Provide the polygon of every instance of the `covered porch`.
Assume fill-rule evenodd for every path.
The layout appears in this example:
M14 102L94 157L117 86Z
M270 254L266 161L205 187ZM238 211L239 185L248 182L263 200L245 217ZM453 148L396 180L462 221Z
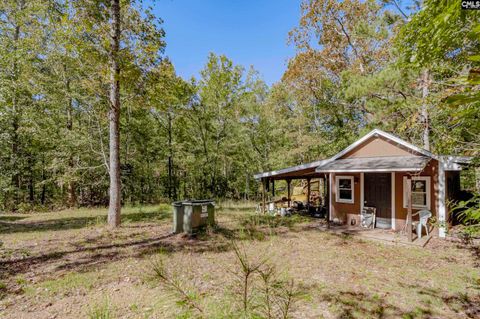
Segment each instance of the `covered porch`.
M337 224L342 224L352 228L360 226L369 226L365 222L365 216L373 215L371 224L368 228L378 229L377 234L387 235L387 232L395 235L397 241L401 238L409 242L431 236L432 232L436 231L428 221L433 220L437 215L440 197L438 191L434 186L438 184L438 161L424 156L383 156L381 157L362 157L338 159L325 164L316 168L316 172L329 174L330 183L330 220ZM429 213L426 223L425 218L419 217ZM364 234L372 234L372 231ZM414 234L414 230L419 234Z
M321 230L338 235L345 236L350 236L364 240L368 240L385 243L422 247L426 246L432 237L433 236L422 236L420 239L414 232L413 235L412 241L409 240L407 235L403 232L394 231L390 229L383 229L377 228L369 229L358 226L340 225L325 225L320 227Z
M290 211L314 209L319 211L322 210L327 217L329 213L329 174L316 172L315 169L325 161L317 161L274 171L266 172L255 175L255 179L260 180L262 199L259 207L262 213L272 212L283 208ZM293 192L301 188L302 196Z
M306 199L302 203L305 208L319 205L325 212L325 218L331 230L336 229L341 232L358 235L364 237L382 238L386 241L395 242L415 242L422 245L428 241L433 228L429 226L427 235L424 228L420 234L416 234L413 230L418 220L416 214L419 210L426 209L433 211L432 216L436 215L438 197L433 189L432 180L437 181L436 176L438 168L438 163L430 158L419 156L393 156L384 157L356 158L318 161L275 171L258 174L256 178L261 180L262 190L262 198L261 209L262 213L270 212L282 202L286 208L293 212L297 209L298 202L292 199L292 183L302 181L306 189ZM362 228L362 212L367 208L374 208L376 216L375 222L371 228ZM276 185L280 181L285 181L287 197L282 200L277 199ZM312 181L318 181L318 187L314 190L321 194L320 204L316 203L312 200Z

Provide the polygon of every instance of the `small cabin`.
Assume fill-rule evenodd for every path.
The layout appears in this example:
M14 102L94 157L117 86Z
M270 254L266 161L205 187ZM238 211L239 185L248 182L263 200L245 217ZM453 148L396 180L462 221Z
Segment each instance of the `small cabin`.
M437 155L414 145L398 137L378 129L375 129L330 158L274 171L260 173L253 176L263 183L263 207L265 207L265 188L276 180L286 180L289 189L292 180L307 180L307 186L312 179L320 179L325 186L326 194L323 204L327 212L327 219L348 225L359 224L361 214L365 207L374 207L376 212L376 219L374 227L399 231L404 230L412 215L421 210L429 210L437 222L433 233L441 237L445 237L449 219L448 200L454 200L460 189L460 172L471 160L466 157ZM290 207L290 194L287 201Z

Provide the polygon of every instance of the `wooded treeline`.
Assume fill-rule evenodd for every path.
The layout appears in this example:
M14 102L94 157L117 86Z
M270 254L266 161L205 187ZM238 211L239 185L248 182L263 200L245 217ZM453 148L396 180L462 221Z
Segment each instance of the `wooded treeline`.
M298 49L281 81L269 87L255 70L238 65L223 55L210 54L199 77L186 80L176 75L172 62L163 53L165 46L162 22L139 2L121 0L121 36L119 60L121 90L120 141L120 161L123 203L150 203L168 199L213 197L238 199L256 196L259 187L251 175L257 172L310 161L332 155L372 128L381 128L440 154L470 155L478 159L480 146L479 47L480 24L478 12L461 10L459 1L425 1L408 8L397 0L363 1L306 0L302 5L302 16L298 26L289 35L289 42ZM110 25L112 21L110 0L3 0L0 7L0 210L23 210L38 206L51 207L107 204L109 183L108 133Z

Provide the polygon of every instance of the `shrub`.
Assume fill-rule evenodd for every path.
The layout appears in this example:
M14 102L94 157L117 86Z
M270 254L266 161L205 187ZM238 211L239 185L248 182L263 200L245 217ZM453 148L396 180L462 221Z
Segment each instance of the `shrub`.
M247 254L248 253L235 242L231 242L231 247L234 251L237 268L232 271L236 276L232 289L236 297L231 304L226 304L227 311L232 318L250 318L285 319L290 317L292 307L298 296L297 288L293 280L289 279L286 275L278 271L276 267L268 261L268 257L262 254L258 254L254 257ZM151 262L151 268L155 278L159 280L161 284L177 298L176 302L187 311L187 317L211 318L219 316L210 312L215 310L203 306L199 299L202 294L188 288L174 272L167 270L163 256Z
M101 304L96 304L88 310L88 318L93 319L109 319L114 317L111 308L110 303L108 299L107 299Z

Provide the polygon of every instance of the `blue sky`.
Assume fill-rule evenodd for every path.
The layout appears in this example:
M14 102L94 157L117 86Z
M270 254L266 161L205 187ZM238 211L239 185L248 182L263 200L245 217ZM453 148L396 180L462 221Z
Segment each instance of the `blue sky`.
M298 23L300 16L300 0L165 0L156 0L152 5L154 14L164 20L163 28L166 32L166 55L172 60L179 75L186 79L198 75L206 62L209 52L224 54L238 64L242 65L247 68L252 65L258 70L268 84L278 82L286 68L287 59L294 56L294 47L286 45L288 32Z

